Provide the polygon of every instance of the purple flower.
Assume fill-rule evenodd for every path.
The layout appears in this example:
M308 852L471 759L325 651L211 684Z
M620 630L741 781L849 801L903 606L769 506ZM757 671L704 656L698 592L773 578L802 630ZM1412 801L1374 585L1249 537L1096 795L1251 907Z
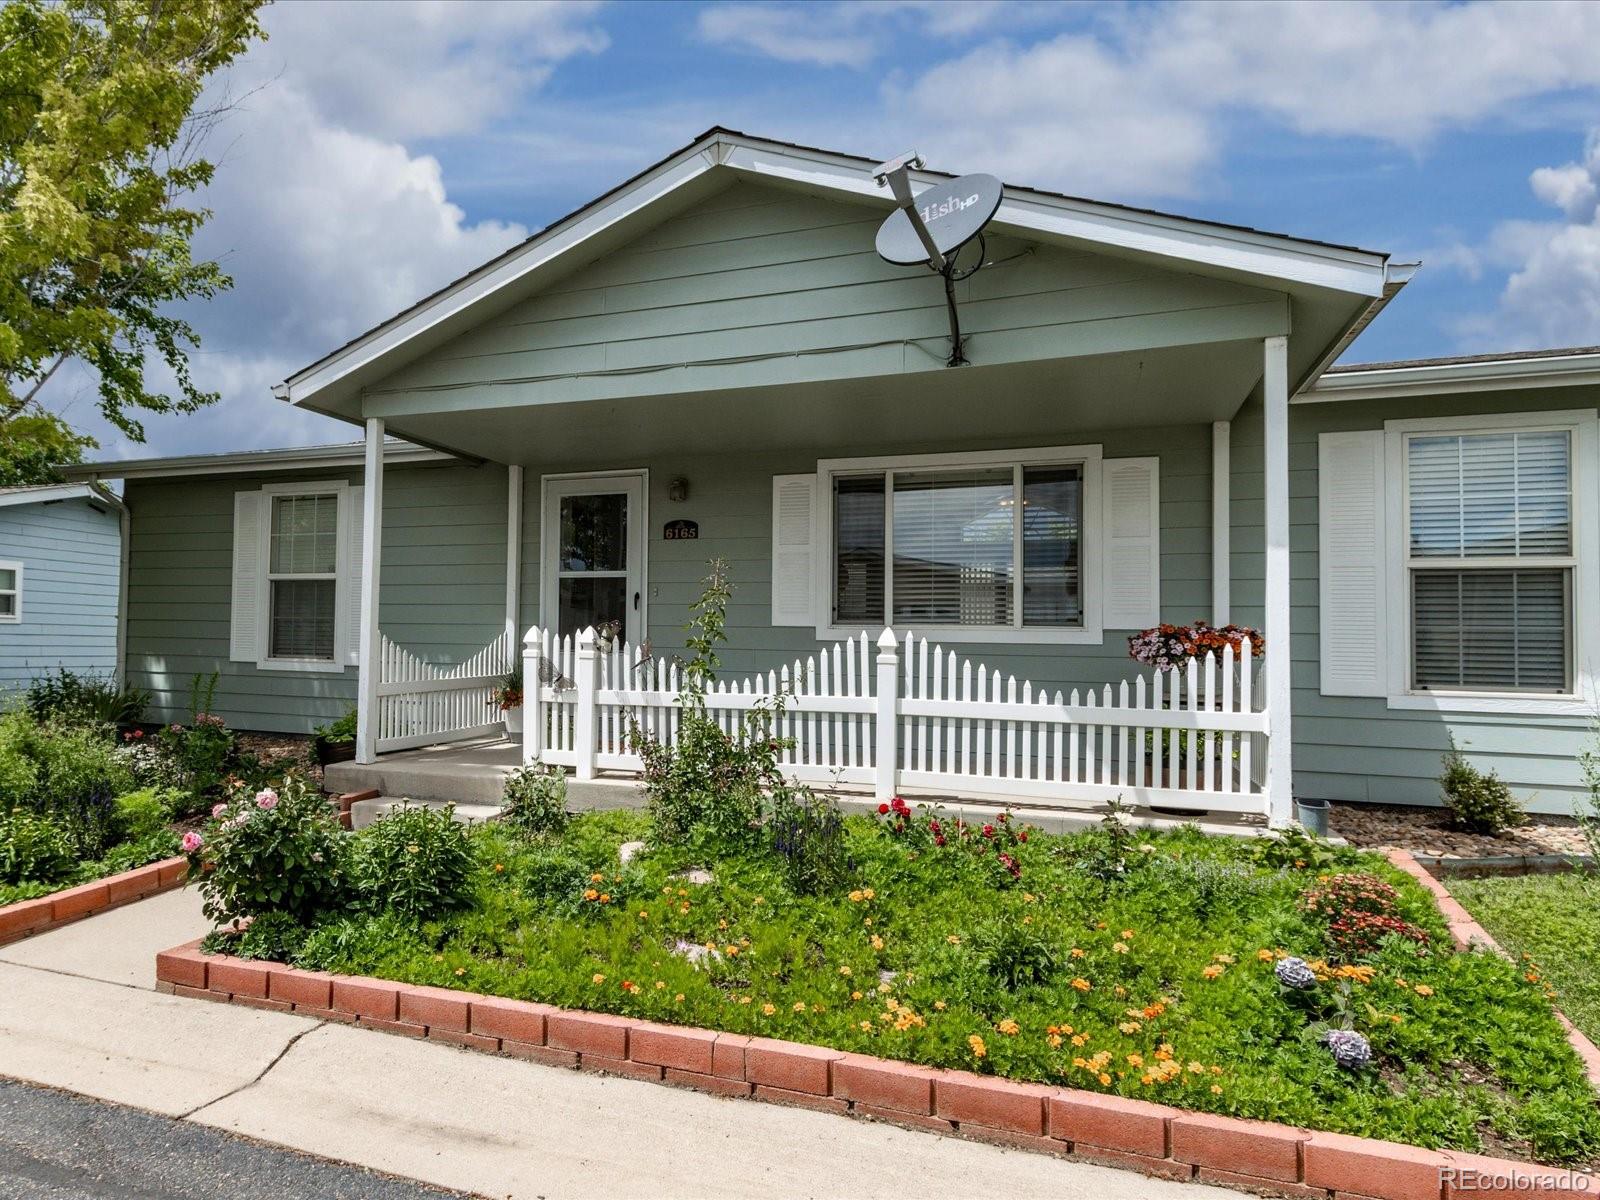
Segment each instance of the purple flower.
M1285 987L1300 990L1306 990L1315 986L1317 981L1314 972L1304 960L1297 957L1288 957L1279 961L1274 968L1277 979Z
M1338 1065L1348 1069L1357 1069L1370 1063L1372 1056L1371 1048L1367 1039L1361 1033L1351 1030L1331 1030L1320 1039L1329 1049Z
M256 794L256 804L259 809L269 810L277 806L279 798L278 794L270 788L266 788Z
M184 833L180 844L185 854L192 854L198 851L204 844L204 840L199 833L191 830Z

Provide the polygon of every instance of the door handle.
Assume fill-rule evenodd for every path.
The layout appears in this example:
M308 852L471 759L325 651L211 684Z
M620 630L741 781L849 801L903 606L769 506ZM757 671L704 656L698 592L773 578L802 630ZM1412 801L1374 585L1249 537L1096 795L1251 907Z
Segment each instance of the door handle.
M633 607L634 611L639 611L641 595L637 590L633 595Z

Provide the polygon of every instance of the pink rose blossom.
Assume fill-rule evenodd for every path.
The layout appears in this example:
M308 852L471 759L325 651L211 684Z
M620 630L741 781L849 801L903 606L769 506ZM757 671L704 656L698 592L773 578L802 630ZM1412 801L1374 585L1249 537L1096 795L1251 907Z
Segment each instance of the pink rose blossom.
M184 833L181 843L183 851L187 854L192 854L196 852L203 846L204 842L200 834L192 830Z
M211 814L214 819L221 817L226 810L227 806L225 803L218 803L211 809Z
M277 805L279 798L277 793L269 788L257 793L256 800L258 808L269 810Z

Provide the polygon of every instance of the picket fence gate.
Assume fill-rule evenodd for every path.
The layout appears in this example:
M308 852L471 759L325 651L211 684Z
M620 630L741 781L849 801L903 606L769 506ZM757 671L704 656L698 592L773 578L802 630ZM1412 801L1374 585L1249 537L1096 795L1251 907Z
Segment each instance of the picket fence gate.
M380 632L379 679L377 686L377 752L385 752L486 736L504 730L502 714L492 701L492 690L503 681L515 663L513 631L509 627L485 647L461 663L450 665L429 663L401 647Z
M1058 690L1037 688L919 638L886 630L874 645L865 632L778 669L712 684L704 697L707 711L726 732L735 732L753 707L772 711L771 732L790 744L779 756L785 772L799 781L870 786L881 801L905 789L970 797L1154 805L1187 810L1266 815L1265 742L1269 731L1249 642L1171 670L1097 688ZM592 778L597 770L637 772L643 765L630 733L670 744L679 734L683 680L680 664L640 653L620 638L605 643L591 630L558 638L536 626L523 639L525 702L523 760L572 767L578 779Z

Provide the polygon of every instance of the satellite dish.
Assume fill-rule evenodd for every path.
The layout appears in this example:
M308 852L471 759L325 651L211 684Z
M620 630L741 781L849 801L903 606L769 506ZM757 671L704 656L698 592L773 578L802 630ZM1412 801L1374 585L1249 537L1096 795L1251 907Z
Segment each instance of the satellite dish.
M914 151L879 165L873 173L879 185L889 187L899 207L881 224L876 239L876 250L885 261L901 266L925 265L942 276L950 325L951 351L946 365L955 366L966 363L953 284L984 266L982 252L976 265L958 273L954 259L964 245L980 235L995 214L1003 197L1003 184L987 173L966 175L914 194L911 190L908 169L922 167L922 159Z
M948 258L979 234L995 214L1002 200L1003 186L996 177L986 174L970 174L928 189L914 196L914 209L898 208L880 226L876 239L876 249L881 258L896 265L917 265L930 261L930 255L910 215L915 212L941 255Z

